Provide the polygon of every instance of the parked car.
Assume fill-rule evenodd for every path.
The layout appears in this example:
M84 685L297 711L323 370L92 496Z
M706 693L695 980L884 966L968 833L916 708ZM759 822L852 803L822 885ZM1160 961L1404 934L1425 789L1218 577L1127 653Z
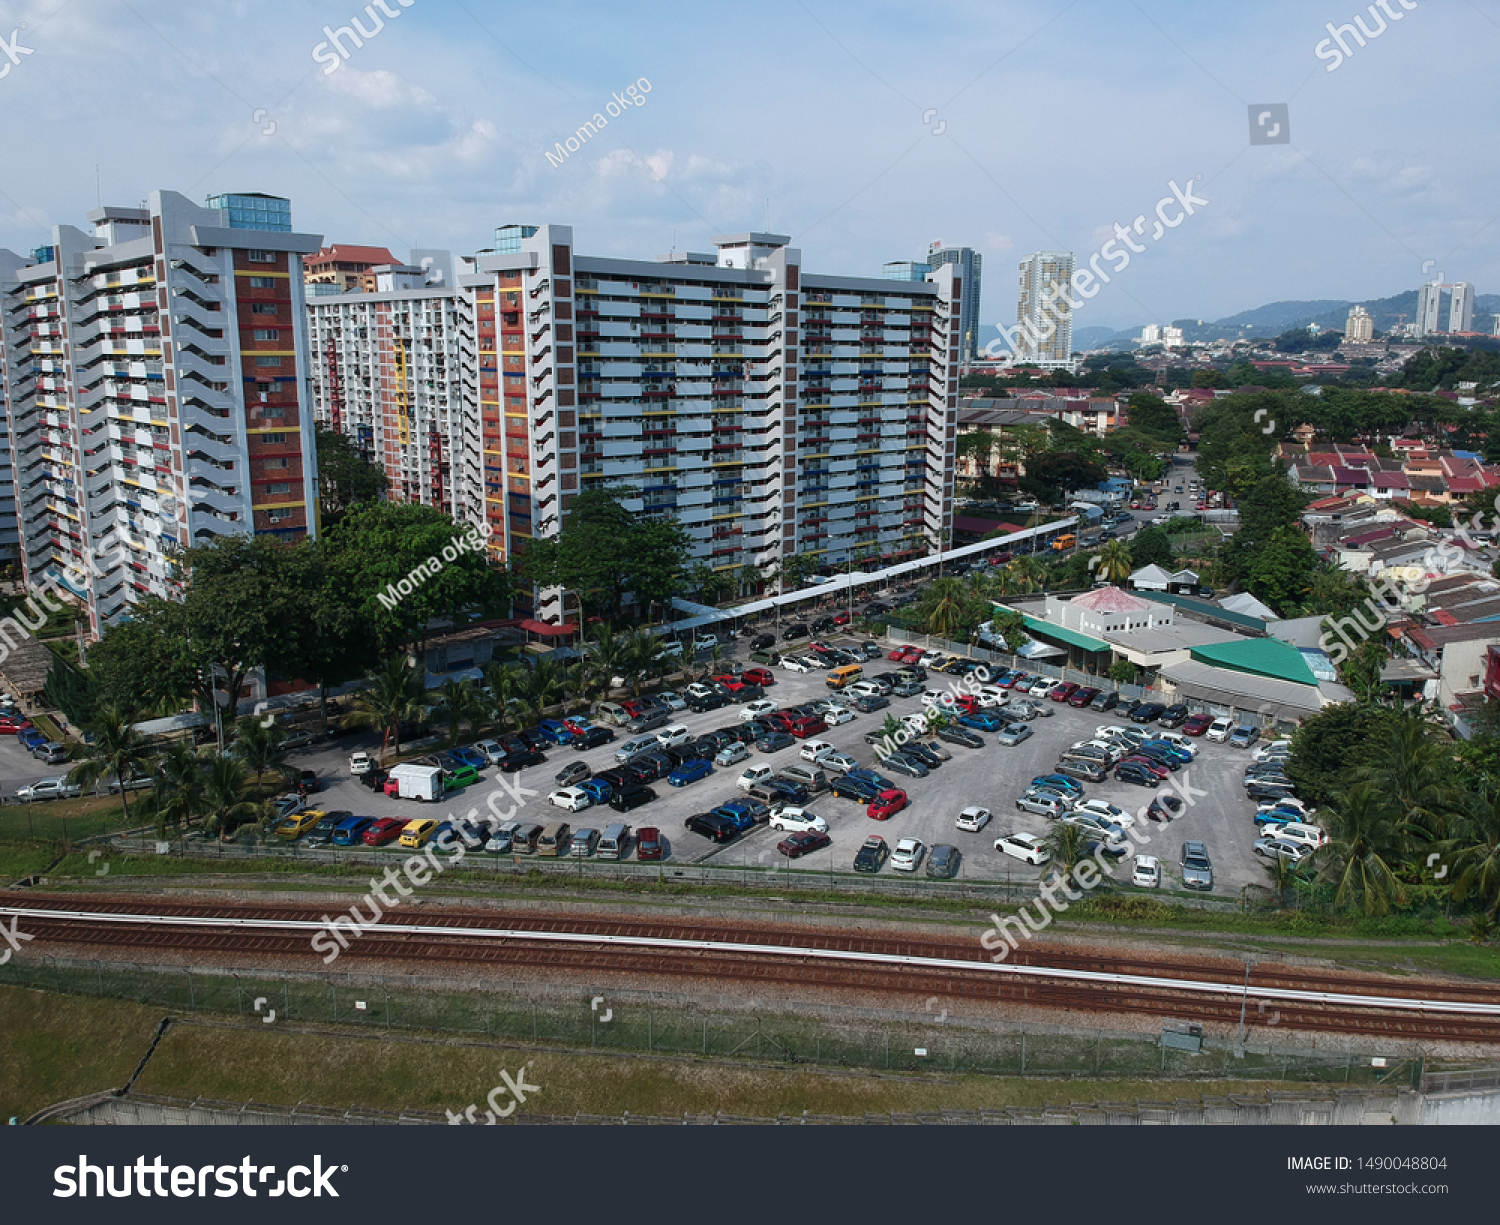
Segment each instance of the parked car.
M708 813L689 816L685 822L685 828L690 832L697 833L715 843L728 842L738 835L739 831L735 824L727 818ZM644 828L638 835L643 845L646 832ZM642 857L638 846L638 858Z
M986 745L983 737L973 730L956 726L948 726L938 730L935 734L938 739L948 744L955 744L974 749L982 748Z
M548 801L550 805L572 812L576 812L592 806L593 800L589 793L577 787L568 786L555 790L549 794Z
M1148 855L1136 855L1131 880L1132 885L1145 888L1158 888L1161 883L1161 875L1160 862L1156 857Z
M958 848L948 844L935 844L927 856L926 875L933 879L951 879L958 874L962 856Z
M1227 743L1233 748L1247 749L1258 740L1260 733L1259 728L1248 724L1241 724L1233 729L1229 735Z
M1135 707L1130 716L1131 723L1144 724L1157 720L1167 709L1166 705L1158 702L1147 702Z
M826 833L828 829L827 822L810 810L798 807L785 807L769 816L769 827L775 830L797 832L812 831Z
M867 807L867 817L878 820L886 820L908 806L909 802L908 795L903 789L889 788L879 792Z
M407 823L405 818L378 818L363 832L362 839L365 844L371 846L384 846L399 839Z
M1047 696L1054 702L1064 703L1069 701L1080 688L1080 684L1073 682L1064 682L1055 686Z
M1086 686L1076 689L1067 701L1071 707L1079 709L1088 708L1100 695L1100 689L1093 687Z
M931 772L925 764L900 752L894 752L881 757L882 764L891 771L909 778L924 778Z
M865 873L878 873L889 857L889 849L884 839L878 835L872 835L866 839L856 854L853 865L855 871Z
M1159 717L1157 721L1160 726L1168 728L1178 728L1186 721L1190 713L1189 709L1185 704L1178 703L1167 706Z
M975 806L971 806L963 809L956 819L956 828L968 832L979 832L987 825L992 818L991 812L986 808Z
M1256 839L1252 848L1254 853L1265 858L1277 858L1293 864L1299 864L1314 853L1315 848L1306 843L1288 840L1273 835Z
M1204 733L1205 739L1212 742L1223 742L1227 740L1235 725L1233 719L1226 717L1217 717L1212 720Z
M1043 865L1049 862L1051 857L1042 840L1028 833L1008 833L994 840L994 849L1006 855L1035 866Z
M1156 789L1160 784L1161 778L1142 763L1126 759L1115 767L1113 776L1115 780Z
M81 795L81 786L68 783L65 777L59 776L45 779L19 789L16 793L16 799L28 802L68 798L74 798Z
M656 799L657 795L650 787L642 785L613 790L607 802L613 810L623 813L631 811Z
M710 762L702 758L693 758L679 765L667 775L668 785L675 787L682 787L710 776L714 772Z
M1016 808L1020 811L1030 812L1053 819L1059 819L1071 810L1071 799L1058 793L1045 794L1026 792L1016 800Z
M1180 865L1183 886L1190 889L1209 891L1213 886L1212 866L1207 847L1203 842L1190 840L1183 843Z
M926 849L922 841L912 838L905 838L897 841L891 857L891 866L893 870L913 872L919 867L926 853Z
M882 791L881 787L865 778L848 773L833 779L830 785L830 794L838 798L851 800L864 804L868 804L874 801Z
M808 831L789 835L777 844L776 850L788 859L795 859L818 849L831 845L832 838L825 832Z

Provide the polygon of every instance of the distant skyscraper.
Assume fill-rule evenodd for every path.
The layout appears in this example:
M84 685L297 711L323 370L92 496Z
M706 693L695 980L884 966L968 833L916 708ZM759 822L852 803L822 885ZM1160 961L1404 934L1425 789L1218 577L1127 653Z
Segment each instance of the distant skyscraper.
M1443 285L1439 280L1421 286L1419 290L1417 312L1415 323L1416 336L1423 336L1440 332L1440 311Z
M961 363L968 366L977 356L980 321L980 301L982 270L982 256L972 249L965 247L944 247L935 241L930 245L926 266L930 272L946 265L955 265L961 280L961 307L959 327L959 350Z
M1448 332L1471 332L1473 327L1474 287L1469 283L1459 282L1450 286L1452 296L1450 310Z
M1348 312L1344 338L1347 343L1369 343L1373 338L1373 318L1363 305L1356 305Z
M882 279L908 282L925 280L926 274L932 270L931 264L908 261L894 261L883 264Z
M1148 324L1143 327L1142 335L1138 338L1138 343L1144 346L1158 345L1162 344L1162 330L1160 325L1154 324Z
M1025 256L1019 266L1016 351L1016 360L1045 367L1072 369L1072 312L1068 284L1075 270L1075 257L1072 251L1037 251Z

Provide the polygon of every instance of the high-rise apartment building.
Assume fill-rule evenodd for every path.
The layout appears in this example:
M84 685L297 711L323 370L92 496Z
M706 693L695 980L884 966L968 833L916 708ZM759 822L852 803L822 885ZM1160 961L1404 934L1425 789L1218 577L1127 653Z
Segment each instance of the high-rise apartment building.
M227 534L266 533L292 539L316 532L316 463L311 414L304 410L302 387L309 366L301 257L319 248L320 236L292 233L287 201L254 193L214 197L202 208L175 192L161 191L140 208L104 207L88 215L92 232L61 224L29 260L0 251L0 321L11 468L15 472L20 553L28 582L57 577L84 599L96 634L144 595L172 596L168 554Z
M1475 294L1473 285L1465 282L1451 283L1435 281L1421 285L1419 289L1415 333L1418 337L1434 334L1472 332ZM1445 293L1450 295L1447 327L1443 326L1442 300Z
M1363 305L1356 305L1348 312L1344 337L1346 343L1359 344L1372 342L1374 333L1373 318Z
M979 346L979 334L981 329L980 302L982 275L982 255L968 247L945 247L938 241L930 244L926 263L933 270L948 265L956 266L962 287L962 298L958 337L961 363L966 368L976 360Z
M1069 251L1037 251L1025 256L1019 266L1019 277L1015 361L1045 368L1073 369L1071 289L1069 285L1075 269L1075 255Z
M729 572L748 565L762 571L798 552L828 563L915 555L936 547L950 518L962 279L951 265L915 283L805 273L786 236L751 232L716 239L716 253L676 253L655 262L577 255L570 226L502 226L493 248L459 260L452 299L432 290L398 292L381 308L399 316L405 304L451 302L454 340L446 341L447 419L424 388L411 388L412 438L436 421L463 499L443 508L489 525L494 556L510 557L538 537L555 535L571 499L590 487L629 486L637 491L632 508L674 516L687 530L695 560ZM368 322L338 339L363 344L365 357L343 356L343 366L371 379L393 341ZM322 372L314 376L320 417L333 421L331 386ZM311 305L314 317L358 308L361 295ZM345 379L339 409L346 434L360 423ZM559 614L560 592L542 592L534 607L543 617ZM387 406L371 433L389 449L392 414ZM468 482L471 465L482 483L482 508L476 510ZM433 485L419 475L411 494L433 502ZM326 325L313 322L316 344L326 345Z
M1448 331L1454 333L1466 333L1472 331L1475 294L1473 284L1460 282L1450 285L1451 297Z

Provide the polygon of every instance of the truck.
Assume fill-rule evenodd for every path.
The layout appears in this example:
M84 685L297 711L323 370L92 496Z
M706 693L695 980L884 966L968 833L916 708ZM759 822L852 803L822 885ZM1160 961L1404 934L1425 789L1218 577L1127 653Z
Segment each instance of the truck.
M389 772L384 789L386 796L421 801L441 801L445 792L443 773L440 767L414 764L403 764L393 767Z

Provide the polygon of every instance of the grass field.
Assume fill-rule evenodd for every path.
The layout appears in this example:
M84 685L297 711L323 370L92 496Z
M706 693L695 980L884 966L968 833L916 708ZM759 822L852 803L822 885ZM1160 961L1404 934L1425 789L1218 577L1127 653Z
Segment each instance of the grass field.
M1126 1080L1054 1080L942 1074L893 1076L862 1073L835 1074L703 1060L520 1048L499 1043L414 1034L397 1038L320 1027L316 1032L294 1032L231 1020L229 1027L183 1023L169 1031L135 1089L166 1096L271 1103L460 1112L472 1102L482 1111L490 1089L529 1063L525 1080L542 1088L524 1107L546 1114L641 1114L724 1113L762 1117L804 1112L857 1116L869 1111L916 1111L1055 1104L1259 1093L1297 1087L1279 1082ZM0 1061L0 1114L26 1116L47 1104L123 1084L147 1049L164 1009L124 1001L88 999L0 986L0 1030L11 1036L5 1061Z

